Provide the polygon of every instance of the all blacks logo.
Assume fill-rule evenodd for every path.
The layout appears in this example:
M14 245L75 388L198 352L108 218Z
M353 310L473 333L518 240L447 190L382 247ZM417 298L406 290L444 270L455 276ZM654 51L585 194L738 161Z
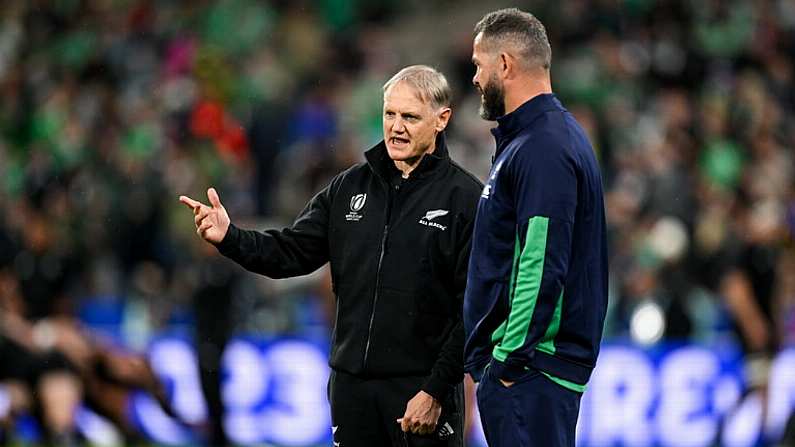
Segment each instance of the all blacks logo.
M352 197L350 203L350 212L346 216L346 221L351 221L358 222L363 216L359 212L364 206L366 202L367 194L357 194Z

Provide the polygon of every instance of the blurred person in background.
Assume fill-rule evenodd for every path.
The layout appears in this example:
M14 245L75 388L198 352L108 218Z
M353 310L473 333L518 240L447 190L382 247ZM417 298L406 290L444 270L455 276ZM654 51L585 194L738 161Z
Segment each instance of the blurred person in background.
M368 162L357 164L339 175L305 207L291 228L261 232L240 229L233 225L214 188L207 190L210 207L182 195L179 200L194 211L197 234L247 269L274 278L305 275L329 262L337 304L330 359L329 397L335 446L463 446L463 332L461 310L476 199L482 184L450 159L444 136L451 114L449 85L442 74L427 66L410 66L395 74L383 87L383 141L365 153Z
M550 76L551 48L543 24L532 15L512 7L487 14L476 24L472 58L476 71L473 82L482 95L481 118L499 123L492 131L496 140L495 163L479 201L465 301L466 344L465 368L478 383L477 398L486 438L490 446L574 446L580 399L593 370L599 350L607 304L607 244L601 174L594 150L580 125L552 93Z
M35 398L28 407L39 421L44 441L58 445L71 445L77 442L75 413L84 395L84 387L77 368L70 358L86 358L85 344L61 335L59 330L66 326L62 321L50 320L54 308L64 309L66 280L64 260L68 257L63 251L53 250L54 237L51 223L31 206L15 210L21 215L12 216L0 215L0 235L3 257L0 261L0 338L2 342L4 375L25 385L27 393ZM22 223L27 223L20 228L12 225Z
M33 326L20 317L16 309L21 302L18 280L6 269L0 269L0 359L0 380L6 381L10 399L10 418L6 428L13 429L13 418L21 413L30 412L38 416L42 428L45 442L55 445L73 445L78 441L75 423L75 412L83 396L83 389L77 373L62 354L50 350L58 341L51 326ZM9 432L6 441L14 438Z
M34 407L40 415L46 439L58 445L76 443L75 411L83 399L93 409L113 422L129 441L140 440L142 436L127 410L133 390L141 389L151 394L168 414L174 415L163 386L145 357L121 347L85 327L76 319L69 282L75 278L75 270L80 268L71 246L56 243L54 221L34 206L22 209L26 217L18 238L10 237L9 252L13 258L14 275L6 268L3 283L2 333L5 347L15 360L9 375L25 378L38 405Z
M202 391L208 408L207 435L208 443L213 446L226 446L231 444L224 427L224 407L221 393L222 387L222 361L224 351L233 334L234 322L230 304L234 299L240 282L241 270L227 262L208 244L202 244L202 256L198 261L198 283L193 293L193 303L196 320L194 334Z
M781 211L762 200L750 201L746 194L742 194L736 204L735 219L738 239L734 255L728 260L726 269L719 284L720 290L732 319L734 329L743 354L743 373L747 388L744 397L756 394L761 398L763 424L767 424L768 406L768 388L772 363L775 355L780 349L784 333L782 329L784 305L782 298L782 275L792 274L782 269L782 251L780 243L784 234L783 219L775 213ZM789 423L791 432L794 419L791 415ZM784 436L791 437L791 433Z

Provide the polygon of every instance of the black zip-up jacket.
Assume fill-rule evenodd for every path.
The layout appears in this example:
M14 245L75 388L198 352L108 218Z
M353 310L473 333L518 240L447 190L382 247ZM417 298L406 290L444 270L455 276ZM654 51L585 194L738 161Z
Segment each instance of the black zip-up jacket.
M474 217L482 186L478 180L450 159L443 136L439 135L434 152L425 156L407 179L403 181L383 142L365 153L367 162L355 165L333 178L329 185L311 200L290 228L260 232L239 229L232 224L218 248L221 253L251 271L276 279L307 274L330 262L336 302L336 313L329 364L333 369L364 377L429 376L421 388L440 402L463 377L463 333L462 310Z

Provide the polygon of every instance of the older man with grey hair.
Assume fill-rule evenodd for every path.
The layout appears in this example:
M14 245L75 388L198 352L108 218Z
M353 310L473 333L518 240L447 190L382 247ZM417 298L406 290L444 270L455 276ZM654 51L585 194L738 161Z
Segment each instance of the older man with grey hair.
M329 393L334 444L341 447L404 446L463 446L463 343L462 306L475 208L482 186L478 180L450 159L443 132L451 117L449 84L441 73L427 66L411 66L400 71L384 84L383 141L365 153L366 160L339 174L309 202L290 228L260 232L234 227L214 188L208 189L209 206L184 196L179 199L193 211L198 234L225 255L253 272L276 278L305 275L329 262L336 299L336 314L331 343Z

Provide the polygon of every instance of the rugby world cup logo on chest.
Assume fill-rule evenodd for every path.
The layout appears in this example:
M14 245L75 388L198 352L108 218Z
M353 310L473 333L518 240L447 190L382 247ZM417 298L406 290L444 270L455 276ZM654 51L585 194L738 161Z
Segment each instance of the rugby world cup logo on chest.
M347 221L357 222L364 216L359 212L364 208L366 201L367 196L366 192L361 194L357 194L351 197L350 204L350 212L345 216Z

